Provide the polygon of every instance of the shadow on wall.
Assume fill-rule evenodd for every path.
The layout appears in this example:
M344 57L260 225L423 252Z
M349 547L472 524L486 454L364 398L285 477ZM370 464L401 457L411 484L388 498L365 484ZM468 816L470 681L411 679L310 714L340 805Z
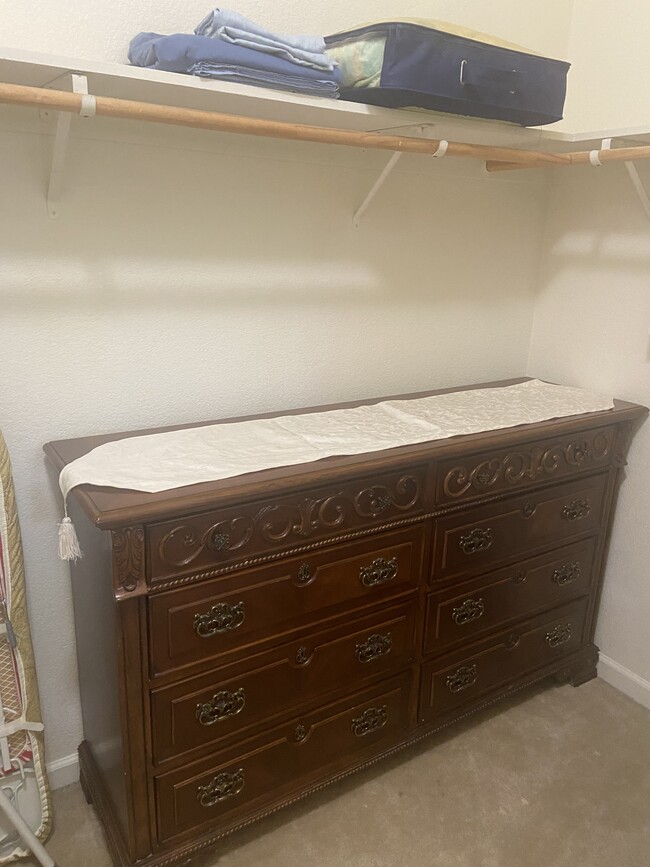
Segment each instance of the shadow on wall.
M555 173L553 194L560 205L561 219L554 218L548 225L544 274L546 282L574 265L579 268L587 279L590 272L610 272L619 276L618 287L621 275L647 274L650 267L650 222L623 165L613 165L596 170L584 167L570 169L571 176L564 171ZM650 196L650 165L641 164L637 167L643 183Z
M358 231L352 227L352 215L376 178L375 167L383 164L386 155L374 156L365 169L343 164L318 165L266 159L261 147L259 159L195 151L184 156L176 150L98 141L76 142L61 219L49 220L45 210L43 169L48 150L42 136L5 136L2 161L11 168L7 194L12 200L12 212L1 215L4 252L0 266L0 296L5 310L38 307L51 312L80 307L91 310L156 305L173 308L274 307L290 304L316 308L332 302L341 305L385 303L400 305L408 301L494 303L532 291L541 214L540 192L533 186L442 174L420 160L393 174L373 203Z

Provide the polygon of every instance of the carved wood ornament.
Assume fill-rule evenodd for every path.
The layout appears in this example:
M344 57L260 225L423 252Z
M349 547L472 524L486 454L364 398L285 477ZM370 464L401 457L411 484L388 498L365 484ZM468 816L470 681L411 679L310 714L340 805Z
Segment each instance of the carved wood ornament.
M460 465L450 470L445 477L443 485L444 494L452 498L461 497L472 488L478 493L485 492L503 482L513 485L534 481L544 476L552 476L561 468L583 468L605 460L608 456L614 444L614 432L609 430L599 431L590 437L572 441L567 444L560 443L546 448L533 447L529 450L518 450L481 461L474 466Z
M135 526L112 531L112 547L114 590L117 599L139 596L145 593L147 589L145 577L145 551L144 547L145 535L143 526Z
M353 517L364 519L376 520L389 512L403 513L413 508L420 498L421 484L415 476L408 474L398 479L393 485L377 485L354 491L342 491L317 499L306 497L295 503L267 505L252 515L242 515L220 520L200 533L189 524L180 524L164 535L158 546L158 554L162 562L177 567L190 565L207 549L216 553L231 553L247 547L256 537L266 543L287 545L307 539L318 533L333 532L346 527Z

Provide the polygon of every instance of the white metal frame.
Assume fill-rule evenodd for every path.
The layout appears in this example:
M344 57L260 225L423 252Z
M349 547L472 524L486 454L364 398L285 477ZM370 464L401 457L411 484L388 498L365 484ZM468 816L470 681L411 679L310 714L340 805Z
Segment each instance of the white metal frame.
M0 784L0 809L5 815L27 847L43 867L57 867L55 862L35 835L31 829L11 802Z

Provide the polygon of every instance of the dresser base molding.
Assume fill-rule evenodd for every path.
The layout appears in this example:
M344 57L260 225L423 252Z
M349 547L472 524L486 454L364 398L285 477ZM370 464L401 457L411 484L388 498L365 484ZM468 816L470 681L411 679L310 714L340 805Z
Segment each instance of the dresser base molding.
M116 867L130 867L135 863L129 859L126 845L106 788L88 742L83 740L78 749L80 772L79 778L81 787L87 803L93 806L102 826L109 852Z
M597 677L598 673L597 669L599 658L599 653L598 649L595 645L591 645L583 650L579 658L571 663L555 674L555 679L558 684L569 683L575 688Z
M264 810L257 810L249 816L241 817L230 824L223 825L217 833L207 832L199 836L193 835L191 842L180 843L174 848L167 847L143 859L133 861L128 858L125 842L89 744L85 741L79 745L80 782L87 801L93 805L101 822L111 856L116 867L166 867L197 856L220 840L270 815L377 763L535 684L552 677L558 684L569 683L576 687L595 677L599 649L593 644L581 648L576 652L525 676L485 698L427 724L421 724L408 736L382 753L304 788L298 787L295 792L285 796Z

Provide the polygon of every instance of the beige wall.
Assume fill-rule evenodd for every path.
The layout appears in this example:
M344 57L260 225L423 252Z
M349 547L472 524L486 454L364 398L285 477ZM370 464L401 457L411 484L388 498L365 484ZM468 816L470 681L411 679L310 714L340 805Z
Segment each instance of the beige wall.
M34 113L0 108L0 175L2 179L0 281L0 422L12 453L28 570L28 591L50 760L73 755L80 737L73 627L66 569L53 557L60 503L47 479L40 445L52 438L265 410L522 374L530 351L530 372L647 401L640 328L647 289L647 231L624 179L575 181L555 189L533 345L530 336L543 236L546 174L527 173L487 178L478 165L435 164L405 156L355 232L350 217L383 164L386 156L319 147L93 121L73 136L63 217L49 221L44 200L50 142ZM204 2L12 3L0 1L5 45L110 60L122 60L128 36L140 29L188 29L207 11ZM648 509L638 470L647 448L639 439L613 548L601 630L605 650L639 673L643 614L633 611L629 570L642 567L624 523L639 533L638 509ZM566 55L572 4L560 0L534 5L508 1L413 3L403 13L455 20L557 56ZM328 30L395 13L393 3L330 4L268 4L259 0L239 8L254 19L290 30ZM611 289L632 306L620 327ZM575 311L578 344L560 313L565 308Z
M341 0L307 4L298 0L247 0L229 7L274 30L288 32L330 33L373 20L390 20L397 16L418 16L452 21L494 34L552 56L566 55L573 0L547 0L542 4L522 3L518 0L413 0L407 3L390 0L363 0L354 4ZM48 0L23 0L19 3L0 0L1 44L77 57L116 61L124 61L129 38L139 31L174 32L190 32L212 6L205 0L113 0L106 2L95 0L69 0L65 3Z
M551 196L541 278L532 337L529 372L541 377L602 391L650 406L650 225L621 166L594 175L588 168L572 170L570 177L558 177ZM629 458L628 477L622 487L607 569L597 640L605 656L644 680L650 690L650 656L648 641L648 622L650 618L650 570L646 547L650 525L650 487L647 480L650 461L650 423L646 423L634 439ZM650 172L645 172L645 182L650 186ZM604 673L611 676L609 663Z
M650 224L623 165L619 164L600 169L578 168L553 176L528 372L542 377L605 391L650 406ZM602 0L575 0L569 55L573 64L566 116L569 129L589 130L650 126L647 97L650 90L650 4L627 0L613 7ZM647 484L647 469L650 464L650 423L646 423L635 439L630 454L629 477L623 486L609 554L597 639L604 654L600 674L650 707L650 655L647 637L650 618L650 570L644 546L650 526L650 490ZM650 164L637 163L646 189L650 192Z
M606 0L575 0L574 7L568 56L572 63L565 115L561 127L574 131L595 131L605 129L648 127L650 120L648 108L648 95L650 91L650 4L644 0L624 0L614 5Z
M50 759L73 755L81 735L76 683L76 664L67 568L56 560L55 537L62 504L48 482L40 446L49 439L299 406L520 375L526 366L545 193L540 179L490 178L471 162L457 167L406 156L369 209L359 230L352 229L352 214L384 164L386 155L149 127L127 129L103 120L76 132L69 158L63 214L58 221L48 219L44 198L50 143L32 113L0 109L0 162L2 177L0 284L0 423L12 454L25 549L30 610Z

